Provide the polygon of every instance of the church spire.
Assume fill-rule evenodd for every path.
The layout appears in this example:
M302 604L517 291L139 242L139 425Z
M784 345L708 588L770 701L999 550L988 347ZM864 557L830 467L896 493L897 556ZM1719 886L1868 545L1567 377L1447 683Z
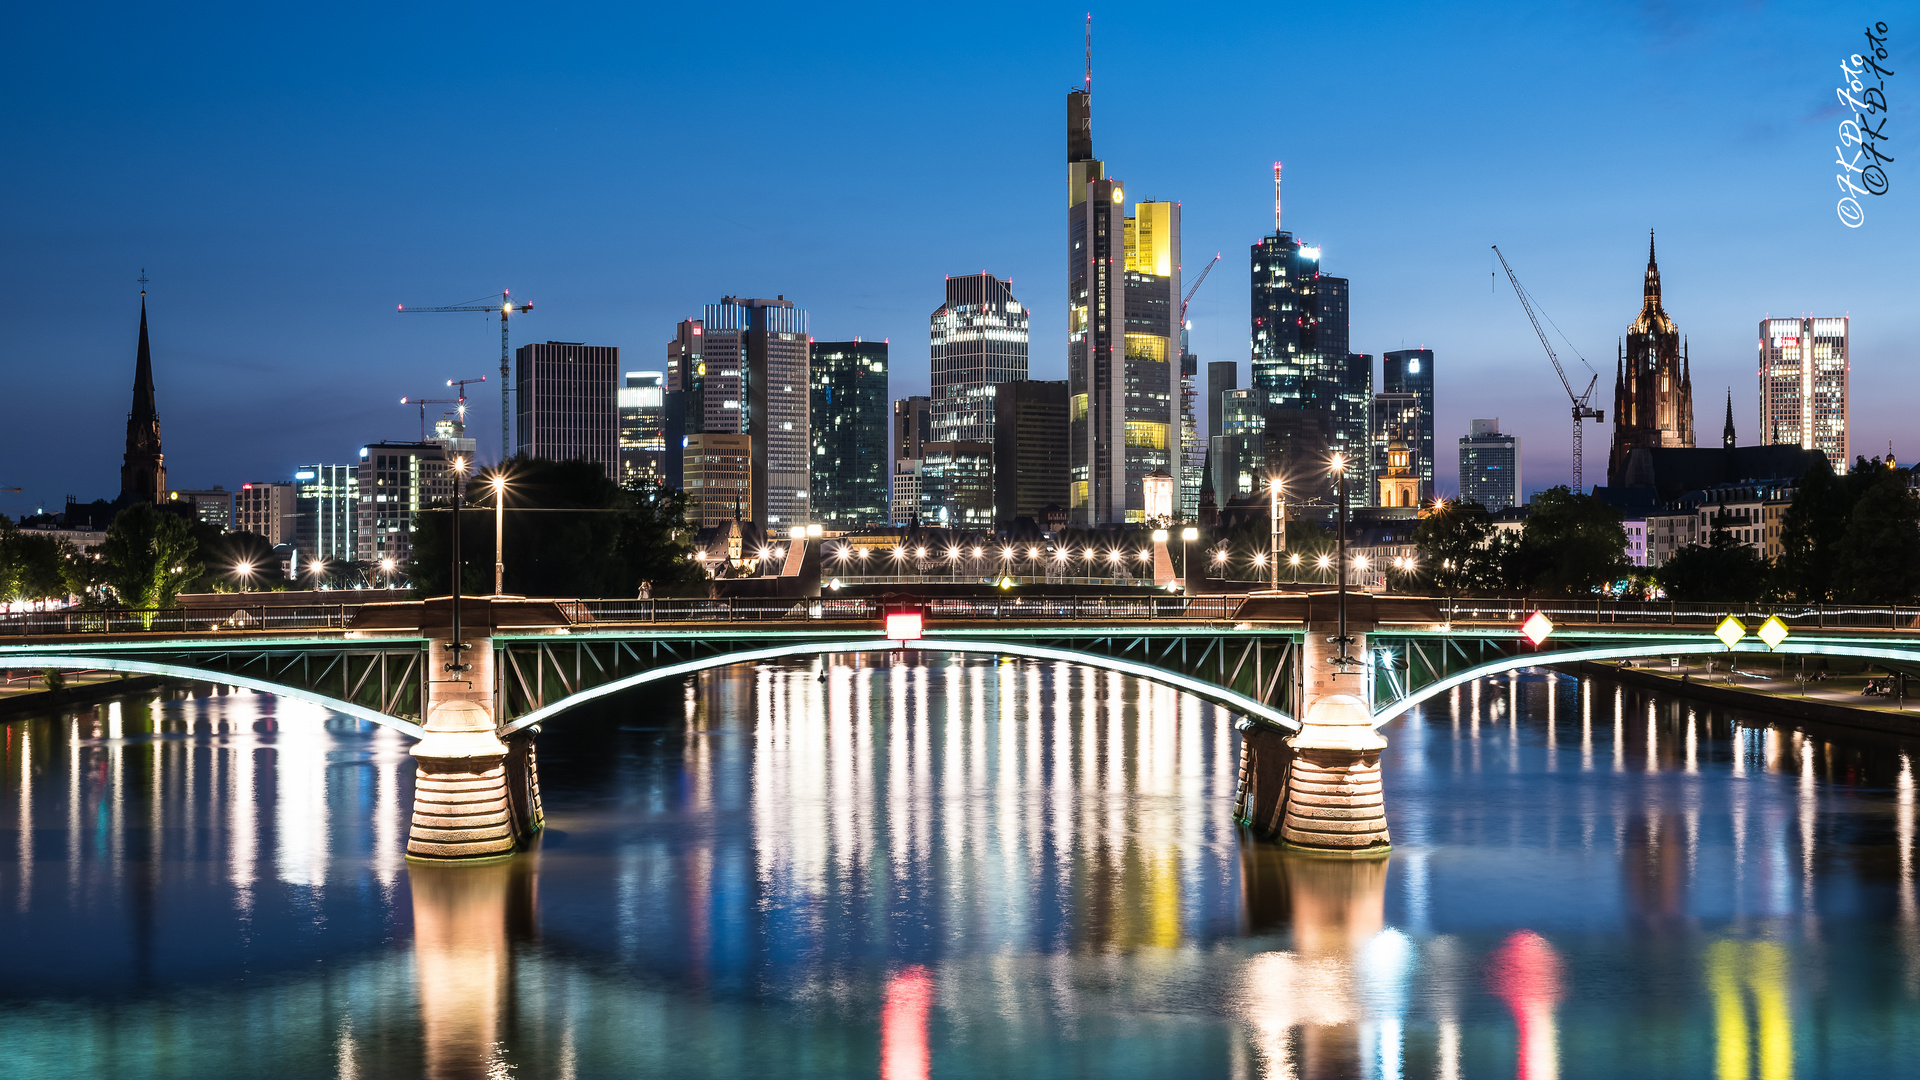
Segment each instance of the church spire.
M165 498L166 481L161 444L161 431L157 413L146 307L146 292L143 287L132 404L128 418L120 501L127 504L136 501L160 502ZM147 281L143 270L140 281L143 286Z
M1723 448L1729 450L1735 449L1736 439L1731 400L1731 392L1729 386L1727 393L1726 413L1723 434Z
M1649 260L1645 274L1643 296L1643 311L1654 312L1661 310L1661 292L1660 277L1656 258L1654 232L1650 228L1649 235Z

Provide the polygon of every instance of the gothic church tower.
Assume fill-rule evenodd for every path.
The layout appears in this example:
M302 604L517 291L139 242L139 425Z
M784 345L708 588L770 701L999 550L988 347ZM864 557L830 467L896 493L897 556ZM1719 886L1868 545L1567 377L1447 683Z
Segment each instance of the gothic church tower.
M143 288L133 401L127 424L126 448L123 460L121 502L128 504L138 501L160 502L165 499L166 477L161 446L161 431L156 409L146 310L146 293Z
M1695 447L1689 361L1686 346L1662 305L1660 278L1650 231L1649 260L1644 278L1643 308L1628 330L1617 359L1613 439L1608 468L1608 486L1623 484L1627 456L1635 448Z

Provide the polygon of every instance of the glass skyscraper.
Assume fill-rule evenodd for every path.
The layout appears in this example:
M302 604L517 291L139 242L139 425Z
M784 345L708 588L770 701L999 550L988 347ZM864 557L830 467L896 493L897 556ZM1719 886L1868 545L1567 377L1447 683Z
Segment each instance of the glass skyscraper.
M1435 421L1434 404L1434 352L1430 349L1421 348L1386 352L1383 357L1382 390L1389 394L1413 394L1419 401L1419 421L1416 439L1407 441L1408 448L1414 451L1415 466L1421 478L1421 496L1423 500L1432 499L1434 492Z
M617 405L619 412L618 454L619 470L616 478L622 486L661 481L666 476L665 401L664 373L656 371L625 373L624 385L617 390Z
M1276 231L1251 247L1251 387L1270 410L1323 414L1324 423L1310 423L1297 415L1267 426L1265 449L1267 467L1282 474L1294 493L1288 502L1314 517L1331 514L1335 495L1327 464L1315 459L1340 453L1349 464L1350 491L1369 492L1368 413L1372 389L1371 356L1349 352L1348 280L1321 273L1319 248L1299 242L1290 232Z
M334 562L354 561L358 556L357 523L359 492L356 466L316 464L299 467L294 474L297 520L295 542L303 560L319 559Z
M783 534L790 526L808 524L811 480L809 425L810 382L808 313L781 297L773 299L725 297L720 303L706 305L702 326L704 377L702 409L705 433L734 433L750 435L754 452L751 481L752 520L771 533Z
M1460 497L1462 501L1478 503L1491 512L1522 505L1523 501L1519 437L1499 432L1499 418L1471 420L1469 435L1459 439Z
M985 273L946 279L946 302L930 317L931 369L931 440L992 442L994 438L994 387L1000 383L1028 378L1029 314L1011 293L1011 283Z
M889 522L890 423L891 411L888 395L888 342L853 341L812 343L810 360L811 488L812 521L830 528L845 529Z

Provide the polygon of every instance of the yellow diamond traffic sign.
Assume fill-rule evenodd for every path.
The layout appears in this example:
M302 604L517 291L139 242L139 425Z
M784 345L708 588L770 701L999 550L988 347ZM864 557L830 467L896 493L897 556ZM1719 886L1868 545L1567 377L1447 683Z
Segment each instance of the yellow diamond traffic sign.
M1769 617L1756 633L1770 650L1775 649L1789 636L1789 629L1777 614Z
M1743 623L1736 617L1728 615L1720 623L1713 634L1730 649L1740 640L1746 636L1747 631Z

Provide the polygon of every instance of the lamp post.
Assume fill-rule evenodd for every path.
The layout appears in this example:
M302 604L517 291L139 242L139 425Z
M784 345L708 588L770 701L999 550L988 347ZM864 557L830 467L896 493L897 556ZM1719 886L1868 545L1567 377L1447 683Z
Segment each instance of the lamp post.
M1338 477L1338 531L1337 535L1338 627L1336 641L1340 651L1334 662L1342 673L1355 662L1349 653L1350 638L1348 634L1347 603L1348 578L1347 545L1348 501L1348 472L1343 454L1334 454L1331 467Z
M1281 554L1285 547L1282 494L1280 477L1270 475L1266 480L1270 493L1270 545L1271 587L1277 592L1279 585L1279 569Z
M496 596L503 594L504 562L503 563L504 509L503 501L505 482L504 475L496 472L491 480L495 501L496 518L494 592Z
M459 515L462 510L467 463L464 458L456 457L453 462L455 477L454 505L452 519L451 649L454 658L445 666L448 671L465 671L467 666L464 662L461 620L461 523Z

